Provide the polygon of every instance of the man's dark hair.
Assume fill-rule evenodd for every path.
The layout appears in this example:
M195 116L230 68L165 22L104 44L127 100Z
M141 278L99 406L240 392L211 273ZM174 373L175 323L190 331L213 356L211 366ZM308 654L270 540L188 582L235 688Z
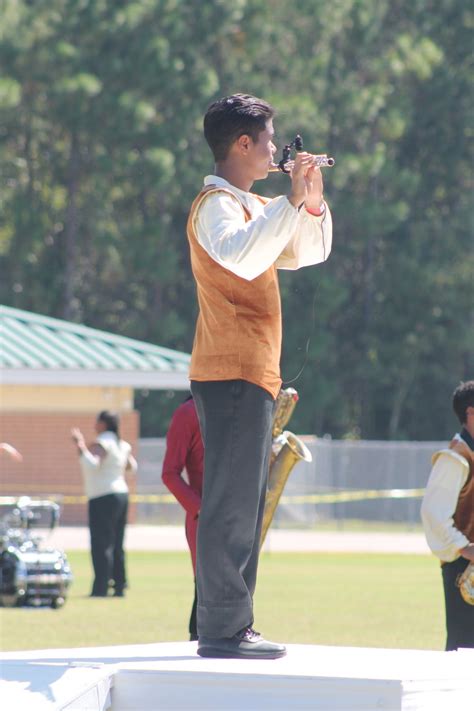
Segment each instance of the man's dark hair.
M233 143L243 135L249 135L255 143L258 139L259 133L265 130L267 121L273 118L275 112L272 106L259 98L245 94L235 94L220 99L209 106L204 118L204 134L216 162L225 160Z
M119 426L119 418L118 414L105 410L99 413L97 420L105 424L106 430L115 433L118 439L120 439Z
M474 407L474 380L461 382L455 390L453 394L452 402L454 411L461 424L465 424L467 417L466 411L469 406Z

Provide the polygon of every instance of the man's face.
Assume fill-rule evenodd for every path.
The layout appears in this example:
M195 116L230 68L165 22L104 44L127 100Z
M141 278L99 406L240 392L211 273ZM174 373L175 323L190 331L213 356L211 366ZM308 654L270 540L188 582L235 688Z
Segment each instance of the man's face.
M265 130L259 133L257 141L250 140L249 153L249 159L252 163L255 172L254 179L262 179L267 177L270 165L277 149L273 142L274 131L272 119L266 122Z

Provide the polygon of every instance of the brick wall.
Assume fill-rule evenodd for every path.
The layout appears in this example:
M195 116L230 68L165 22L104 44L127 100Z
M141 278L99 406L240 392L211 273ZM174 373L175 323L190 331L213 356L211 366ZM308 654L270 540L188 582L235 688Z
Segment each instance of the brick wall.
M96 413L45 413L25 412L23 413L1 413L0 418L0 441L13 445L23 455L23 462L17 463L4 453L0 453L0 495L42 497L55 496L60 503L63 496L61 516L61 524L85 524L87 520L87 508L85 503L76 501L78 497L83 497L84 493L78 458L77 450L69 434L72 427L78 427L83 433L87 443L95 439L94 425ZM132 445L132 451L136 457L139 431L139 414L135 411L121 414L121 436ZM135 476L126 474L131 494L136 492ZM134 523L136 514L136 505L132 504L129 513L129 521Z

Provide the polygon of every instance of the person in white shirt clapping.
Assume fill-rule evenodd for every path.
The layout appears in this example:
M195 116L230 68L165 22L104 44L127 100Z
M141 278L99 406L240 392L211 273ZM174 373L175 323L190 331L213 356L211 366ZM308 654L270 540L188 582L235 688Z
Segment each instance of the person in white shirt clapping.
M138 465L131 453L131 445L119 437L119 416L108 411L101 411L98 416L94 426L98 436L93 444L87 447L80 429L73 428L71 434L80 454L80 463L87 498L92 560L94 572L94 580L90 597L106 597L108 593L109 581L113 579L115 587L114 596L123 597L126 583L125 555L123 545L128 507L128 486L124 475L127 470L135 472Z

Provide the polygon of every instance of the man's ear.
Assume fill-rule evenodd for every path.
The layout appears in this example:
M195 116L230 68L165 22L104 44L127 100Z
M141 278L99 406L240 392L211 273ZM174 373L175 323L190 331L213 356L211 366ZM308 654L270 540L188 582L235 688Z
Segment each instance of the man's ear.
M236 143L240 152L243 154L247 153L251 145L252 141L251 137L247 134L243 134L237 139Z

